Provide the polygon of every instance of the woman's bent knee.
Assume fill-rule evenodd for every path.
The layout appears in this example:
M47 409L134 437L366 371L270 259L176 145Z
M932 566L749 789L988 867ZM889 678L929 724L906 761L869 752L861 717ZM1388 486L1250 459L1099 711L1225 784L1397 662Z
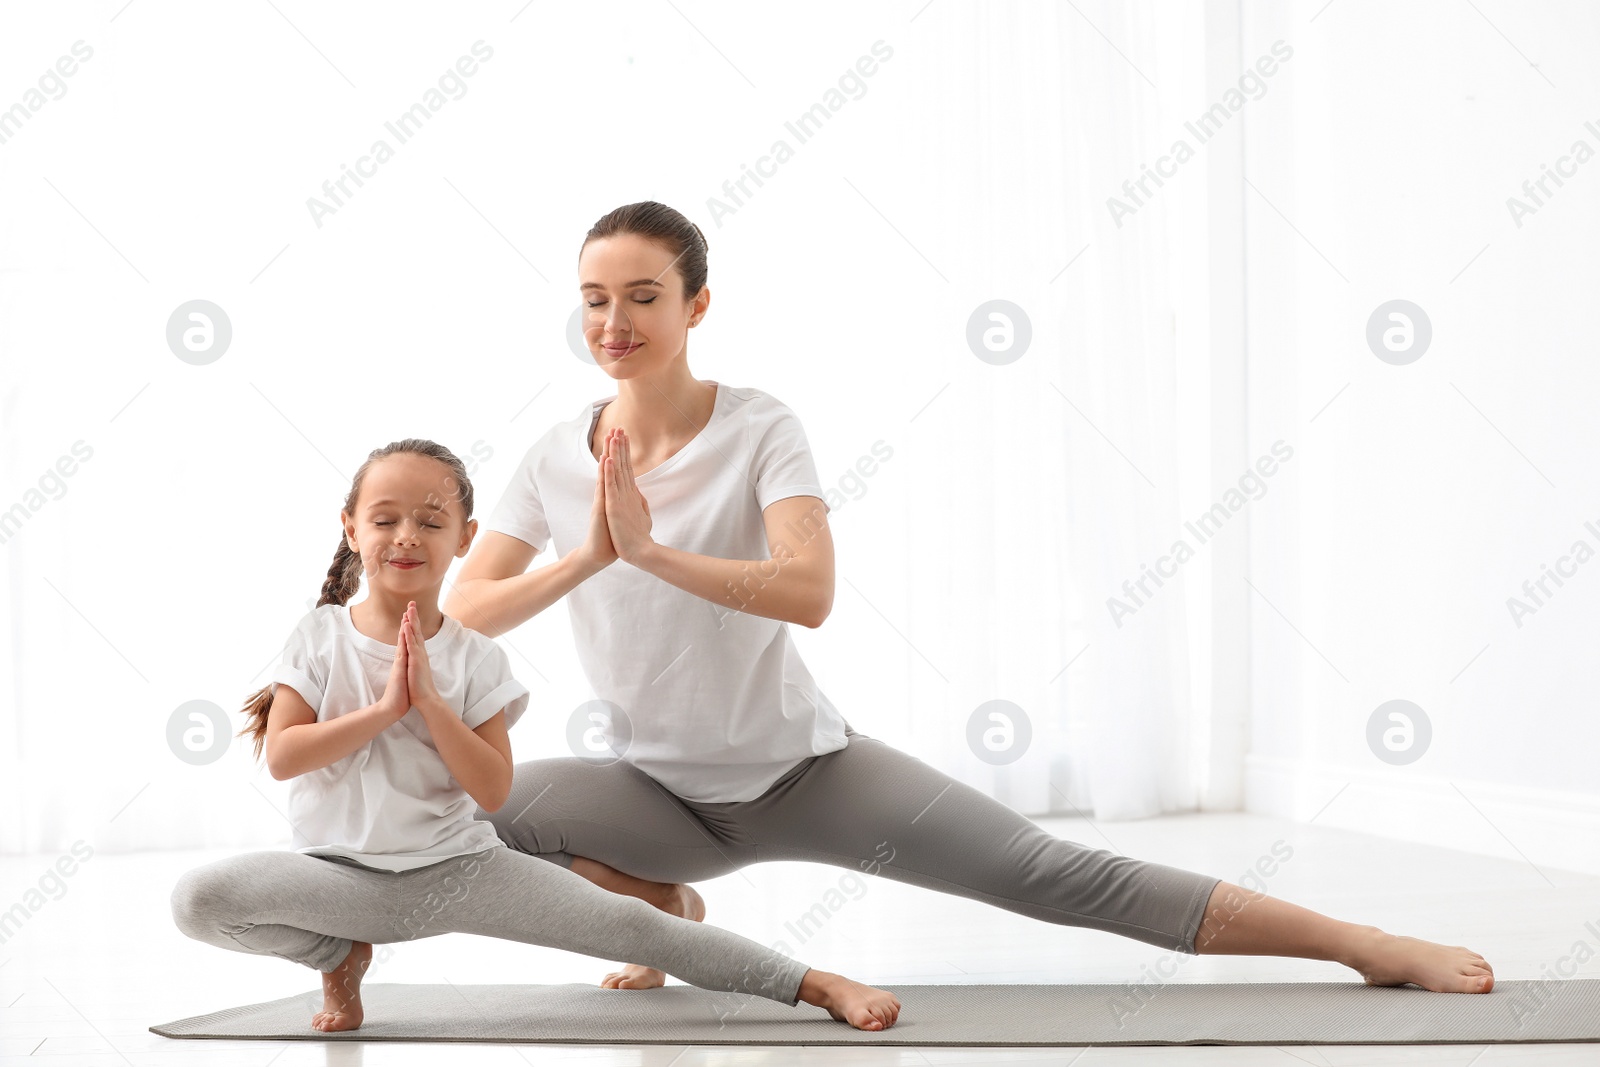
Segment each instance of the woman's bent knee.
M591 766L576 758L546 758L515 764L512 787L505 803L493 813L478 807L476 818L490 824L501 841L510 848L529 855L552 854L552 861L562 866L570 865L570 856L556 855L563 845L557 823L575 810L584 811L603 796L604 785Z

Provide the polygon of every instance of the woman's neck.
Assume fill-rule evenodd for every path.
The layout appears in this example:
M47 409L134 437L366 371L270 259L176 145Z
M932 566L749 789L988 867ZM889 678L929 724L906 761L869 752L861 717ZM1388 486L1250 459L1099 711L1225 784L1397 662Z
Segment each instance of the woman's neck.
M677 441L702 429L709 420L715 403L716 385L695 380L685 369L681 377L665 380L641 377L617 380L618 399L611 404L608 422L626 430L637 454L649 451L660 443Z

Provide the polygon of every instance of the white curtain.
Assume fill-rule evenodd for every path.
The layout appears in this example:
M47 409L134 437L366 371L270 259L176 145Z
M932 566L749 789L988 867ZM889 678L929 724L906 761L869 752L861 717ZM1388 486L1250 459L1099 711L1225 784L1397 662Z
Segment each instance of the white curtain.
M1135 607L1125 590L1182 535L1185 503L1206 493L1206 394L1180 372L1200 324L1180 323L1179 286L1204 287L1205 175L1199 163L1117 228L1105 202L1168 146L1194 104L1206 54L1199 8L1164 7L1161 25L1150 5L1088 4L1032 8L974 5L938 23L952 51L964 48L973 63L952 75L924 112L918 137L936 145L954 129L978 134L927 168L938 200L986 217L951 258L983 273L975 287L1021 304L1033 324L1032 346L1017 363L993 368L969 359L958 381L918 419L926 433L908 523L906 642L920 651L904 658L910 694L909 746L947 771L1026 813L1065 812L1110 821L1196 808L1205 761L1204 697L1191 682L1191 659L1204 656L1205 555L1182 568L1118 626L1108 610L1108 597ZM1031 724L1031 747L1013 763L991 764L975 756L966 725L976 707L993 698L1015 703Z
M746 8L625 6L601 36L580 12L531 7L503 26L443 9L374 47L365 28L378 6L307 12L299 27L318 50L287 34L257 62L250 23L217 8L183 15L135 6L96 42L96 57L7 144L0 194L30 210L0 213L0 508L18 517L4 542L7 594L0 630L0 852L270 845L287 841L281 790L236 742L215 764L184 763L167 743L170 716L189 700L212 701L233 721L321 584L349 477L370 449L403 436L426 435L482 460L473 476L485 515L531 441L610 385L562 341L577 295L572 266L585 229L615 205L655 198L684 210L710 237L712 308L690 340L696 376L767 389L801 414L834 510L839 580L833 615L795 637L824 690L859 729L901 746L1028 813L1080 811L1113 820L1193 807L1205 710L1190 665L1204 663L1205 560L1190 563L1118 629L1105 604L1168 548L1206 490L1205 354L1178 297L1205 263L1205 174L1196 163L1118 229L1104 205L1194 112L1205 36L1198 7L1080 3L934 3L891 15L840 2L783 25L784 55ZM566 715L586 698L560 605L503 640L537 707L513 737L519 759L563 754ZM480 37L496 50L456 99L319 226L303 204ZM167 351L164 328L175 307L196 297L217 301L233 318L233 348L212 366L188 366ZM1033 730L1027 754L1000 767L979 760L966 743L969 716L990 699L1021 706ZM1021 359L1001 367L977 358L966 341L973 310L998 298L1025 309L1033 339ZM70 9L38 9L18 31L46 61L89 30ZM710 205L781 137L794 151L727 215ZM635 167L587 165L579 148L596 138L643 161ZM450 366L449 387L419 390L391 370L440 366ZM821 105L832 117L801 144L787 123ZM185 109L170 110L162 70L191 75ZM94 452L66 475L51 475L80 439ZM594 103L555 106L580 84ZM893 455L864 474L879 440ZM636 116L641 95L668 106Z

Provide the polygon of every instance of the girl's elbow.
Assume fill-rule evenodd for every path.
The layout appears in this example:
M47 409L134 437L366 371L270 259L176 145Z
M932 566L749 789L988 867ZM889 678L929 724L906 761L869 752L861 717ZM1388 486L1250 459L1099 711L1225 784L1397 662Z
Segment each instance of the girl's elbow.
M512 781L509 773L493 787L492 792L479 800L479 805L483 810L491 813L499 811L508 802Z

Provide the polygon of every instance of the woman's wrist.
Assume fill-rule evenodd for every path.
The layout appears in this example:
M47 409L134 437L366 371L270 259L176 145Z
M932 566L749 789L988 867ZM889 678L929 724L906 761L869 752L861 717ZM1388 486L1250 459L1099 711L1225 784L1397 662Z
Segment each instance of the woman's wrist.
M660 553L661 545L653 540L647 540L637 549L631 552L627 561L630 565L647 572L652 572L652 568Z
M602 562L597 559L587 544L575 549L557 560L552 566L565 566L570 569L573 585L578 584L609 566L614 560Z

